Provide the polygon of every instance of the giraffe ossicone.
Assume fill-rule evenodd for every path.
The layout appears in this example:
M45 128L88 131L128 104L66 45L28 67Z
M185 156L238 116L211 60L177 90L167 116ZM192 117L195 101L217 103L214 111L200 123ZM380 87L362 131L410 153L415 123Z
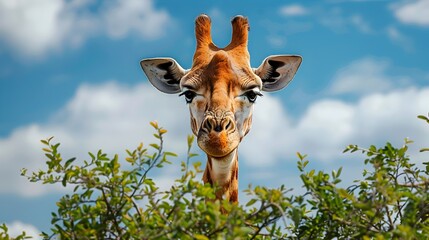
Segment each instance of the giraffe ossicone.
M153 86L164 93L183 95L190 109L190 119L192 132L197 136L197 142L199 146L207 155L207 162L203 177L204 182L219 186L219 189L216 194L217 199L224 199L238 203L238 147L241 141L251 128L253 105L258 97L262 95L261 91L276 91L286 87L293 78L301 63L302 59L299 55L272 55L263 60L260 66L253 69L250 64L250 57L247 46L249 26L247 18L240 16L234 17L232 21L232 38L230 43L224 48L217 47L213 42L211 36L211 19L204 14L197 17L195 24L196 46L191 69L184 70L173 58L152 58L142 60L140 64L144 72Z

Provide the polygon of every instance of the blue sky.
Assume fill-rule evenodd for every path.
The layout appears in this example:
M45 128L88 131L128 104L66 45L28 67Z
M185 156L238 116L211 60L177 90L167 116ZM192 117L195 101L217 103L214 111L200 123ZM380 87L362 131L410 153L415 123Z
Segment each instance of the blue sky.
M181 154L172 165L152 175L159 185L167 189L180 174L179 165L186 149L186 136L191 133L188 120L188 111L184 99L158 92L149 84L139 66L140 59L161 56L175 58L184 68L189 68L195 46L194 35L194 19L201 13L207 13L212 19L213 40L219 46L226 46L230 41L232 17L239 14L248 17L250 22L249 47L252 66L257 67L266 56L276 54L300 54L304 60L293 82L283 91L266 94L256 102L252 130L240 146L240 188L244 189L249 183L274 187L284 184L299 191L301 187L296 166L296 151L308 154L312 167L329 171L344 166L343 177L347 183L359 177L362 161L358 156L340 154L347 144L380 145L387 141L400 145L406 136L416 141L410 150L417 163L428 159L427 155L417 154L417 149L428 145L429 128L415 117L419 114L427 114L429 110L429 0L392 1L350 0L300 1L251 1L245 4L239 1L162 1L114 0L110 1L76 0L0 0L0 223L7 222L14 229L26 229L30 231L48 231L51 211L55 211L55 201L68 190L31 184L18 175L22 166L35 171L43 166L44 161L39 140L52 136L61 143L64 158L76 156L84 160L88 151L96 151L101 148L110 153L121 153L138 145L140 141L153 142L149 121L156 120L169 131L166 141L166 148ZM245 201L246 195L240 192L240 198ZM204 155L195 160L205 161Z

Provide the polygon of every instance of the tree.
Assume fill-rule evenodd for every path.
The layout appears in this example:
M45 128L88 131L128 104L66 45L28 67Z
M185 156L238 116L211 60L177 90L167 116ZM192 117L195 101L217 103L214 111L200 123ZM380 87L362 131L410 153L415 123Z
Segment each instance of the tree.
M306 193L302 195L294 195L292 191L282 186L273 190L259 186L253 187L249 186L245 191L251 198L244 206L215 200L215 189L195 178L200 171L200 163L196 163L188 170L189 160L196 155L190 152L193 137L188 137L188 157L186 163L182 162L182 175L168 191L161 191L150 177L151 169L160 168L169 163L168 158L176 154L163 150L163 135L167 132L152 121L158 143L145 146L141 144L134 150L128 151L125 161L120 161L117 154L110 158L100 150L95 154L89 153L90 160L80 164L75 164L75 158L63 160L59 151L60 143L53 143L53 139L42 140L47 159L47 170L27 174L27 170L23 169L22 174L32 182L41 182L45 184L61 184L65 187L70 185L74 187L72 193L64 195L57 203L58 209L52 213L52 227L49 233L42 233L43 238L80 239L92 238L103 239L304 239L349 239L353 238L368 239L372 238L427 239L429 235L429 162L424 163L426 169L421 169L411 162L407 154L408 146L412 142L406 139L402 147L394 147L389 143L379 148L373 146L362 148L355 145L349 145L344 152L361 152L365 157L364 162L367 169L363 172L361 180L356 180L353 185L346 188L339 187L342 167L330 173L305 169L309 162L305 155L298 153L298 168ZM0 225L0 238L9 239L6 225ZM429 119L423 115L418 117L429 123ZM25 239L24 233L15 239Z

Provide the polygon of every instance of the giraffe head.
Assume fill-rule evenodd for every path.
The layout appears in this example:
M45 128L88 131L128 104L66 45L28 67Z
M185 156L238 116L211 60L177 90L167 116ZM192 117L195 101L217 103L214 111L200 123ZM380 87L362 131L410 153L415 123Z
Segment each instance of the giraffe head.
M250 56L247 48L249 24L247 18L236 16L232 21L232 39L228 46L221 48L217 47L212 41L211 34L211 19L206 15L200 15L196 20L195 26L196 40L196 48L191 69L185 70L172 58L156 58L141 60L141 66L152 85L162 92L166 93L183 95L190 109L190 118L192 131L197 137L198 146L208 155L215 158L221 158L228 155L236 149L244 136L248 133L251 127L253 106L258 96L262 96L261 91L275 91L286 87L293 78L302 60L300 56L288 55L277 55L267 57L258 68L251 68L250 63Z

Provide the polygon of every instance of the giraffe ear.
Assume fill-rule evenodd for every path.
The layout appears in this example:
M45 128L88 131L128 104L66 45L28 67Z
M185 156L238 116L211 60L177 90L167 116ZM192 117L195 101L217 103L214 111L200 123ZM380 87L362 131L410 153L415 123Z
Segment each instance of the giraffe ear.
M182 77L186 74L186 70L183 69L174 59L170 58L153 58L149 59L145 59L140 62L140 64L149 81L150 81L153 86L162 92L171 94L175 93L179 93L181 91L180 86L180 81Z
M255 73L261 78L263 85L261 90L270 92L279 90L287 86L293 78L299 67L302 61L301 56L293 55L273 55L266 58L258 68L254 69Z

